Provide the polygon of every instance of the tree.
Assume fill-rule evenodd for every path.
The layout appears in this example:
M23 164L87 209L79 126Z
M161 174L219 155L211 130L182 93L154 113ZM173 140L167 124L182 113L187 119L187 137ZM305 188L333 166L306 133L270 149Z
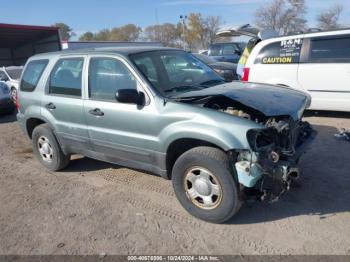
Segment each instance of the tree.
M174 46L172 47L179 46L178 42L181 35L177 29L176 25L169 23L163 23L165 24L157 25L152 25L147 27L144 31L144 33L146 40L162 42L164 45L169 46Z
M188 17L188 21L185 32L185 40L187 44L189 49L193 50L194 49L207 49L209 44L213 43L216 37L216 34L219 29L219 27L222 23L220 17L214 16L203 17L201 13L191 13Z
M75 34L72 29L67 24L60 22L52 25L52 26L60 28L59 29L59 31L61 40L66 41L70 39L71 37L75 35Z
M91 32L89 31L85 33L80 36L79 39L81 41L93 41L95 39L95 35Z
M217 16L208 16L205 20L205 22L207 34L206 39L207 37L207 44L212 44L217 38L216 34L218 31L222 22L221 17Z
M305 18L306 10L305 0L273 0L271 3L264 7L259 8L255 13L256 19L256 24L260 27L264 29L273 29L280 34L284 35L290 32L295 31L302 31L306 29L307 21Z
M343 10L343 6L341 5L335 5L326 10L323 10L317 17L318 26L320 29L327 30L337 29L342 27L338 22L340 16Z
M140 35L142 31L142 29L133 24L129 24L119 27L115 27L110 30L111 29L103 29L97 32L98 33L87 32L80 36L79 40L84 41L123 41L130 42L138 40Z
M142 29L133 24L129 24L122 26L113 28L110 32L110 36L108 40L121 41L132 42L138 40L141 32L142 32Z

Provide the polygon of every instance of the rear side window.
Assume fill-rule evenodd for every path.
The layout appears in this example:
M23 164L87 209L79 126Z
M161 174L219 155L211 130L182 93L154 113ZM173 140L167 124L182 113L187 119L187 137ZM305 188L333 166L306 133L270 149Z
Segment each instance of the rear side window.
M350 35L345 37L329 38L318 39L316 38L311 40L310 48L310 52L308 62L313 63L350 63Z
M23 74L20 86L20 90L29 92L33 91L36 87L40 79L42 74L46 67L48 63L48 60L35 60L30 62L29 62Z
M238 47L236 45L232 44L229 45L225 44L224 46L223 44L223 49L222 51L223 55L231 55L236 54L237 51L240 51Z
M68 58L66 59L59 59L52 71L50 76L49 91L50 94L64 95L81 97L82 79L82 73L84 58Z
M299 38L297 39L291 39L275 42L267 45L261 49L258 55L255 60L254 64L288 64L299 63L300 56L302 45L303 40Z

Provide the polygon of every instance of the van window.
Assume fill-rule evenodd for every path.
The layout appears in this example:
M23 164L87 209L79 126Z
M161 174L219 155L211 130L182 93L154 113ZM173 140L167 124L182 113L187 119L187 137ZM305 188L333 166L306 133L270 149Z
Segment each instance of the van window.
M20 90L23 91L29 92L33 91L36 87L42 74L48 63L48 60L35 60L30 62L29 62L23 74L23 76L20 85Z
M311 39L310 52L308 62L313 63L346 63L350 62L350 36L346 36L348 37L324 38L320 39L320 38Z
M91 58L89 68L89 96L91 99L112 101L114 102L116 101L115 97L117 89L137 89L137 81L127 67L123 63L116 59L110 58Z
M235 51L240 51L236 45L232 44L226 44L224 45L223 46L223 52L222 50L223 55L231 55L235 54Z
M299 38L297 39L290 39L271 43L262 48L259 53L255 60L254 64L286 64L299 63L300 56L302 45L303 40Z
M65 59L59 59L52 71L50 76L49 93L52 94L64 95L75 96L81 96L82 77L82 73L84 58L69 58Z

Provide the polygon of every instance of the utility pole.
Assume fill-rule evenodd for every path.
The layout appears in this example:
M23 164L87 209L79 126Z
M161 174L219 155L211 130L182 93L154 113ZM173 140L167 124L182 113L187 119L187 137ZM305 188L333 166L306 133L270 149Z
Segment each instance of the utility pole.
M186 33L185 35L186 29L186 25L187 15L180 15L180 20L182 21L183 31L183 49L185 49L186 37Z

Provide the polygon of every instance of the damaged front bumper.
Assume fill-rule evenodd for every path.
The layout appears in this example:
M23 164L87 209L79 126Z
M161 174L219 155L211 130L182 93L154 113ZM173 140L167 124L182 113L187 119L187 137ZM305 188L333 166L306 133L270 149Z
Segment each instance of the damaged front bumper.
M295 136L296 137L290 136L290 144L285 144L286 147L281 148L281 146L274 143L258 148L253 146L254 150L244 150L239 152L235 163L235 167L237 174L237 178L240 184L246 188L256 189L253 191L263 200L269 200L273 201L277 200L281 194L290 189L291 182L299 177L299 172L298 163L301 156L316 136L316 132L307 122L299 122L300 125Z

